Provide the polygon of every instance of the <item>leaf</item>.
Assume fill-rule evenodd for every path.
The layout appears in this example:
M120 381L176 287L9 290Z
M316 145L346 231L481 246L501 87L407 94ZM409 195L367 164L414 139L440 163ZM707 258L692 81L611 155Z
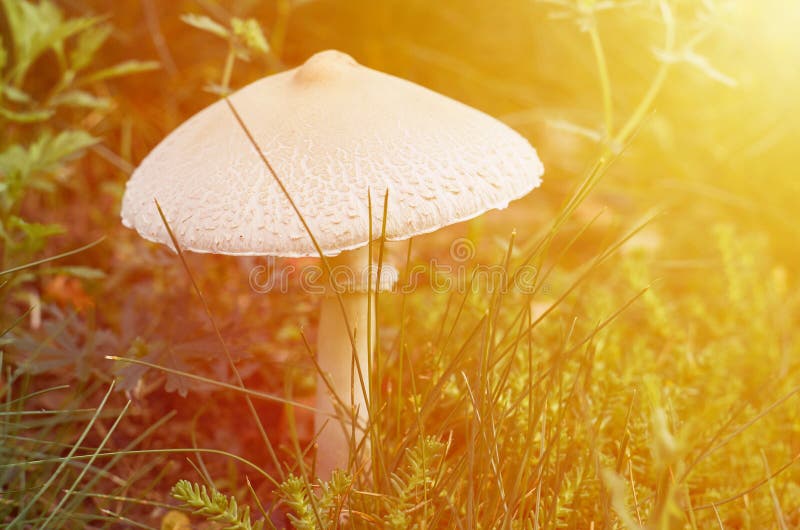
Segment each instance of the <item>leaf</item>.
M47 238L65 233L65 229L61 225L55 224L48 224L29 222L17 216L11 216L7 224L5 234L6 244L10 247L18 249L24 249L29 252L35 253L42 249ZM20 232L25 236L22 238L18 237Z
M103 271L92 267L82 266L60 266L60 267L41 268L41 274L61 274L80 279L87 280L95 280L105 278L107 274Z
M65 106L86 108L104 110L110 108L111 104L110 98L98 97L88 92L80 90L70 90L59 94L52 98L50 102L51 106Z
M61 10L50 0L43 0L35 4L26 0L2 0L2 5L4 9L15 52L15 66L12 73L15 85L19 86L30 67L42 53L49 49L53 49L59 52L63 49L63 42L69 37L95 25L102 19L98 17L87 17L64 20Z
M10 121L21 123L29 123L45 121L53 115L53 111L48 109L28 111L15 111L6 108L0 107L0 117Z
M141 365L119 361L115 361L112 371L118 382L117 389L121 391L131 391L136 388L143 376L148 369ZM147 342L140 337L136 337L132 342L125 355L125 357L137 359L147 358L149 353L150 348Z
M74 374L81 380L85 381L93 371L101 369L102 352L119 351L119 345L114 334L107 330L97 330L87 324L86 320L80 316L77 310L68 306L61 308L54 304L46 304L43 308L43 323L41 333L23 333L16 336L15 347L19 354L18 367L24 373L34 374L60 371Z
M28 94L21 90L10 85L4 84L0 86L0 91L5 98L16 103L30 103L32 100Z
M234 17L231 21L232 28L235 35L242 40L247 47L254 51L260 52L265 54L269 52L269 45L258 23L255 19L251 18L244 20Z
M250 517L250 509L247 505L241 507L235 497L228 497L212 487L209 492L204 485L200 485L184 480L180 480L172 488L170 495L183 503L184 507L192 510L195 514L203 516L208 520L221 523L226 528L232 530L262 530L264 522L260 521L253 523Z
M65 229L61 225L55 224L48 224L29 222L17 216L11 216L8 224L10 228L15 228L20 229L32 238L42 238L65 233Z
M230 36L229 30L222 25L207 16L189 13L180 16L183 22L196 28L213 34L224 39L228 39Z
M222 96L226 95L230 93L230 89L226 88L219 84L215 83L211 83L204 86L203 89L204 91L218 96Z
M160 64L156 61L149 61L129 60L95 72L82 79L82 83L92 83L111 78L123 76L152 70L160 68Z
M0 40L0 70L2 70L5 66L7 62L8 56L7 52L5 48L1 39Z
M12 145L0 154L0 173L7 175L30 175L36 172L54 170L61 163L80 154L86 148L100 141L85 131L77 130L67 130L62 132L55 136L48 132L41 134L39 138L26 148L16 144Z
M4 9L15 53L16 64L15 73L20 80L29 66L46 47L46 35L61 23L61 12L50 2L46 0L37 5L26 1L12 0L3 0L2 4Z
M188 396L189 386L186 378L174 373L168 373L165 384L165 391L169 393L176 392L182 397ZM172 349L167 349L164 356L164 364L169 368L180 371L191 372L191 367L187 364L183 358L176 356Z
M89 65L95 54L98 50L111 34L112 28L108 25L98 25L80 33L76 43L69 55L69 61L71 69L75 71L79 71Z
M82 130L71 130L69 131L63 131L42 146L41 153L37 160L41 169L51 169L57 164L77 156L86 148L97 143L99 139Z

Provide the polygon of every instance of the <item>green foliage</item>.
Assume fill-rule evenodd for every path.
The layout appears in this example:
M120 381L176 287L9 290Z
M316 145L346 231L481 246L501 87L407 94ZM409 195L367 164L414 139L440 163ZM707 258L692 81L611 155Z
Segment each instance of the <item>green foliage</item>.
M746 511L765 526L771 524L770 502L788 510L797 505L797 487L765 492L764 468L770 469L753 450L766 439L786 441L785 425L798 425L798 408L780 407L799 391L790 385L798 363L786 359L796 350L782 321L798 310L796 297L786 301L786 273L779 262L769 260L767 245L723 223L698 237L696 227L667 226L668 241L649 247L637 241L639 226L628 234L606 226L598 235L590 223L576 222L576 212L618 155L644 128L672 67L687 63L716 82L728 79L708 62L697 58L693 49L711 32L703 19L713 4L681 14L681 2L553 1L553 19L567 19L589 36L600 82L604 132L572 124L567 130L593 142L601 155L540 236L526 232L507 245L509 257L497 259L509 279L526 263L538 266L535 293L478 291L453 294L444 310L431 303L431 292L414 292L398 303L377 304L394 340L380 343L380 372L372 374L370 448L352 456L351 482L335 503L329 501L332 486L290 474L277 491L295 529L322 529L351 521L353 527L425 528L617 528L658 530L712 527L725 518L730 527L759 528L756 524L739 524L736 500L746 496ZM629 10L643 17L630 19L645 25L657 20L662 41L646 43L647 65L635 73L648 76L642 93L622 98L627 88L613 82L599 28L600 17ZM682 245L695 239L705 254L698 269L672 274L670 257L683 255ZM208 19L184 21L228 40L233 31ZM796 460L784 442L775 450L786 474ZM559 261L573 251L572 245L592 248L570 265ZM749 429L757 420L765 422L765 430ZM731 481L731 466L740 473Z
M301 478L291 474L279 487L280 494L292 512L289 516L290 521L295 529L302 530L316 530L320 527L316 513L316 508L311 502L309 494L309 485Z
M310 495L312 488L304 479L291 474L279 485L278 492L280 497L292 511L287 515L293 527L297 530L322 530L337 527L345 503L352 487L352 476L340 470L334 470L330 481L319 481L319 487L320 493L318 497Z
M243 19L236 17L231 17L228 28L207 16L190 13L181 16L181 20L188 25L229 41L229 44L233 47L238 58L247 60L249 56L248 51L264 54L269 53L269 45L258 22L254 18Z
M95 509L88 500L93 489L101 482L110 491L120 493L120 484L113 485L114 469L122 453L110 459L96 459L114 434L127 409L109 403L112 388L107 388L99 404L93 406L83 401L84 396L92 393L93 389L81 386L74 393L66 393L67 385L46 385L36 381L24 370L7 365L0 349L0 422L0 489L3 493L3 500L0 504L0 520L6 529L47 528L73 529L102 526L108 517ZM5 346L10 332L20 324L19 319L0 334L0 346ZM111 420L101 440L95 440L91 433L106 421ZM144 432L140 439L131 442L130 449L147 436Z
M71 176L75 162L100 141L88 125L88 112L101 119L113 106L112 100L97 89L96 81L155 67L154 63L98 68L100 50L113 30L101 17L66 17L55 1L0 0L3 31L0 45L0 189L0 317L3 321L0 339L0 526L11 529L38 528L98 528L123 518L99 511L90 496L100 487L111 495L125 494L114 469L125 450L104 459L99 456L116 432L128 408L112 398L113 383L88 377L98 369L95 347L113 347L114 335L77 316L74 311L42 302L40 286L33 283L48 275L60 275L71 280L98 280L104 274L88 265L51 265L51 261L79 254L73 251L57 254L47 245L54 236L68 233L61 221L50 223L49 200ZM147 431L128 439L127 448L132 449L147 436ZM136 480L140 475L136 471L129 480Z
M16 144L9 145L0 155L0 171L5 177L5 192L2 205L4 214L9 215L15 208L28 190L53 191L54 187L53 175L69 160L78 156L88 147L98 142L98 139L81 130L63 131L54 136L49 130L44 130L32 144L27 147Z
M155 527L168 491L146 488L164 475L168 485L191 472L176 454L119 455L126 464L116 471L107 456L89 460L103 444L135 438L160 410L179 410L175 423L156 425L153 448L177 446L217 480L215 488L180 481L177 498L219 527L270 526L273 512L285 510L293 528L599 528L663 530L675 528L792 528L800 526L798 368L796 229L791 222L797 195L775 191L780 168L768 151L784 146L787 161L796 155L788 109L755 127L748 123L764 118L733 95L728 126L711 123L720 113L718 99L697 97L692 82L731 85L728 65L697 56L714 24L702 17L728 2L564 0L513 3L504 9L437 1L423 16L410 7L372 2L349 2L340 17L375 19L369 33L341 21L323 4L318 28L297 12L288 62L330 42L332 32L353 28L354 39L340 34L342 46L380 68L406 75L409 67L430 84L455 93L465 84L474 103L524 129L548 158L546 184L521 215L516 241L481 249L474 264L502 263L508 278L527 260L537 267L536 293L477 290L443 299L428 291L382 296L378 305L380 362L373 375L369 445L352 456L353 467L324 483L297 473L311 467L313 437L297 409L298 460L292 463L281 410L253 395L260 417L281 418L265 428L278 456L273 466L241 415L243 393L208 381L231 382L217 338L210 335L202 306L182 295L181 271L167 253L129 244L134 235L116 237L103 273L93 268L45 263L17 268L48 251L48 240L65 231L24 205L41 197L65 200L62 183L79 184L75 161L98 144L94 118L113 123L115 103L96 82L153 65L134 61L101 66L99 53L112 42L110 24L90 16L70 26L52 2L1 2L19 26L34 16L44 18L19 47L11 37L0 43L0 118L5 134L0 141L3 264L0 283L11 302L0 343L14 363L0 366L0 524L14 528ZM307 380L315 374L300 340L313 336L314 299L299 297L253 300L234 285L244 261L187 256L213 312L259 328L250 336L222 327L226 339L255 340L257 357L235 343L231 350L250 390L280 393L287 363ZM138 158L189 109L199 107L193 83L205 80L210 66L186 41L198 43L197 27L229 51L218 92L225 93L234 59L264 56L266 40L244 4L259 5L258 16L297 2L276 3L231 2L230 10L242 19L187 15L177 24L180 6L160 2L160 25L183 79L163 82L172 100L143 89L136 107L144 111L119 139ZM40 276L52 273L91 280L104 307L93 318L46 304L38 331L31 330ZM524 6L537 16L535 38L481 32L493 24L457 25L480 13L504 22ZM661 238L646 246L617 228L662 199L672 210L648 226ZM243 455L275 477L251 488L252 501L268 516L254 523L240 501ZM112 374L116 389L134 397L135 420L123 430L114 424L122 408L96 406ZM411 264L447 254L440 241L461 229L413 242ZM736 171L766 200L762 205L723 187ZM97 359L128 350L124 357L173 370L166 374L121 360L113 372ZM596 165L572 194L562 188L598 155ZM607 206L611 214L586 227L587 211ZM741 159L748 133L760 139L750 159ZM404 50L401 62L381 49L389 26L392 50ZM782 250L771 215L791 237ZM264 65L256 62L240 78L264 76ZM595 195L589 195L612 161L614 170ZM17 48L39 54L20 68ZM664 81L666 73L684 67L680 82ZM182 400L168 390L214 398ZM556 214L547 209L565 195L565 207ZM86 202L88 186L69 187ZM470 37L446 43L459 30ZM208 455L209 445L231 453ZM773 96L789 91L776 81ZM130 24L144 36L144 21Z
M65 41L76 34L82 33L100 22L100 18L86 17L65 19L57 5L49 0L44 0L36 3L26 0L3 0L2 4L9 26L14 48L15 65L10 69L14 86L19 87L33 64L45 51L52 50L60 61L64 61ZM90 62L93 51L87 50L87 56L79 58L86 63Z
M220 524L227 530L261 530L264 525L263 521L252 522L250 516L250 507L244 506L241 511L238 503L234 497L228 497L213 488L210 494L204 485L194 484L186 480L181 480L172 488L171 495L176 499L183 502L184 507L209 520Z
M42 224L26 218L31 213L23 210L23 205L30 192L52 193L60 181L68 176L70 162L80 157L101 140L87 130L64 124L77 123L85 112L109 112L113 106L110 98L96 94L90 89L100 81L156 68L157 64L152 62L128 61L104 68L94 68L98 53L113 30L101 17L65 17L58 5L50 0L2 0L1 6L7 23L9 42L0 45L0 124L7 132L0 140L0 239L3 243L0 258L0 269L32 260L52 236L61 234L65 231L56 224ZM57 76L47 75L48 85L43 87L37 80L38 68L51 73L45 58L55 60ZM6 289L31 278L29 272L6 285ZM0 285L0 299L5 288Z
M153 61L128 60L106 68L91 73L81 80L82 84L96 83L102 81L114 78L149 71L158 68L159 64Z
M269 52L269 45L257 21L251 18L244 20L235 17L231 19L231 27L233 35L239 39L251 50L265 54Z
M243 19L236 17L231 17L227 27L204 15L188 13L181 16L183 22L193 27L215 36L225 39L228 43L228 52L220 83L208 85L205 90L221 95L226 95L229 90L230 80L235 60L249 61L253 52L264 57L270 53L270 46L257 20L251 18Z
M217 36L224 39L230 39L231 33L229 29L215 21L208 16L191 13L188 13L181 16L181 20L185 23L191 26Z
M417 444L407 450L403 464L389 479L395 496L387 498L389 509L385 517L386 526L393 529L416 528L428 528L431 522L428 517L431 511L425 509L421 510L421 516L414 516L414 511L427 504L430 498L437 494L437 482L441 475L443 461L446 445L430 435L424 438Z

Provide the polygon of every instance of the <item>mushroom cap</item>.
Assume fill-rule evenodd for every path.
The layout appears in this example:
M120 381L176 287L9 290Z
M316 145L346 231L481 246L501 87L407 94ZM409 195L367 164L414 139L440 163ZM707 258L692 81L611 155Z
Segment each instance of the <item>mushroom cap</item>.
M344 53L331 50L315 54L300 67L257 80L228 97L277 174L326 256L360 247L381 236L384 196L388 189L387 240L401 240L477 216L488 210L502 208L539 185L543 167L533 147L515 131L486 114L406 80L364 67ZM144 238L173 246L153 201L158 200L180 246L186 250L234 255L313 256L319 255L293 207L223 99L195 114L166 137L140 164L126 185L121 214L124 226L136 229ZM369 230L368 193L372 199L372 235Z

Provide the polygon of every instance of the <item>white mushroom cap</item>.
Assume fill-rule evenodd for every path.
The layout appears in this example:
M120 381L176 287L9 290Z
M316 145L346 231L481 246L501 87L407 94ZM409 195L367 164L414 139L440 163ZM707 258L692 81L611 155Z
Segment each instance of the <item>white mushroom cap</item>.
M229 98L289 193L326 256L359 247L380 236L384 195L388 187L387 239L398 241L477 216L490 209L502 208L539 185L543 167L531 145L516 132L486 114L413 83L360 65L347 54L332 50L316 54L298 68L257 80ZM173 246L153 202L157 199L182 249L232 255L317 256L317 252L298 216L225 102L219 100L180 125L145 158L128 182L122 205L122 221L147 239ZM373 234L369 235L368 192L372 194Z

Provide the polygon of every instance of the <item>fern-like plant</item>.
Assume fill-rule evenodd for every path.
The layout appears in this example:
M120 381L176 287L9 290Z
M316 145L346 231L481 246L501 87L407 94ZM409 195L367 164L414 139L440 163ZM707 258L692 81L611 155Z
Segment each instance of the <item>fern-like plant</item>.
M264 526L264 521L252 522L250 515L250 508L244 505L240 510L240 505L234 497L228 497L215 489L211 489L210 494L205 486L196 484L186 480L180 480L171 490L171 496L182 502L184 507L191 510L194 514L202 516L208 520L222 524L226 530L262 530Z
M279 493L281 497L291 510L288 516L294 530L322 530L336 527L343 510L344 503L350 491L352 483L352 477L346 472L335 469L330 480L319 482L320 492L319 496L310 496L309 491L309 485L301 478L291 474L279 487Z
M429 500L437 481L442 460L446 452L446 444L432 436L421 438L420 443L406 450L404 465L396 472L392 473L390 481L395 494L391 499L389 511L385 519L388 527L396 529L408 528L410 520L409 513L416 508L425 504ZM420 516L425 520L425 515ZM423 513L428 513L423 509Z

